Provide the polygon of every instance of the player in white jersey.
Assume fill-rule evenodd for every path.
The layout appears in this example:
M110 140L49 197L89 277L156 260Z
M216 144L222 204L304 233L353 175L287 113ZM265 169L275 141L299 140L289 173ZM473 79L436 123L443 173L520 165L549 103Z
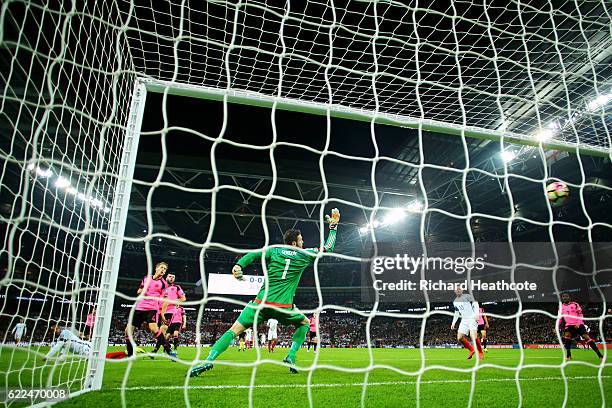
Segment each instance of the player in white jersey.
M246 349L248 349L252 347L253 336L253 332L252 329L249 328L245 330L245 335Z
M266 340L266 335L263 333L261 333L260 338L260 347L265 346Z
M457 341L465 347L469 352L468 359L472 358L475 352L474 348L466 336L469 336L476 344L478 351L478 355L481 360L484 359L480 341L477 335L477 323L479 316L479 305L470 294L464 294L461 288L458 288L454 291L456 296L453 302L455 312L451 326L451 330L454 330L457 321L461 316L461 320L457 334Z
M268 331L268 350L269 352L273 352L277 342L278 336L277 328L278 326L278 321L275 319L270 319L267 321Z
M16 324L12 331L13 336L16 344L19 345L19 344L24 336L26 335L27 331L27 327L25 323L24 319L20 319L20 322Z
M91 343L84 340L72 331L67 329L61 329L57 324L54 328L54 333L58 336L52 345L50 350L43 359L45 361L54 355L61 351L62 355L68 350L75 354L85 357L89 356L91 349Z

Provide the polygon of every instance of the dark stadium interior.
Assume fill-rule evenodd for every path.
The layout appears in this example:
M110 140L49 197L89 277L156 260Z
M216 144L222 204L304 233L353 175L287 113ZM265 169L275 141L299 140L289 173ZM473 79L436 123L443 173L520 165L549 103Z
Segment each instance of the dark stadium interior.
M266 202L265 219L270 244L280 243L284 229L300 228L308 245L320 245L321 214L337 206L342 214L336 253L358 257L373 237L358 230L386 210L373 214L357 205L391 208L426 201L428 211L412 213L400 223L376 230L376 240L419 242L513 241L526 242L612 242L611 193L600 186L612 187L612 168L609 158L572 153L554 162L543 157L543 150L483 140L382 125L326 117L233 104L227 105L227 121L223 127L224 104L213 101L149 93L140 141L117 289L123 295L114 302L120 316L140 281L153 262L165 260L187 291L188 301L202 300L201 280L210 272L228 273L238 254L213 246L202 252L200 246L207 240L243 250L261 247L266 242L260 211L265 200L237 190L221 189L215 195L215 211L211 192L188 192L178 188L211 189L217 175L219 185L237 186L263 197L270 192L290 199L320 201L328 194L325 207L292 203L275 198ZM14 262L11 279L39 282L48 287L66 288L67 274L50 274L55 269L71 272L76 258L72 255L55 264L56 253L46 251L39 238L50 239L67 254L77 253L78 243L71 234L32 219L18 239L11 236L10 223L0 223L5 248L33 253ZM8 220L19 210L18 192L23 179L28 179L24 166L31 153L29 126L39 120L38 112L8 103L0 116L0 128L7 137L0 138L0 148L15 160L4 162L5 174L0 192L0 214ZM351 306L366 312L372 305L360 303L360 263L325 256L317 270L323 298L318 297L313 267L305 271L295 303L306 310L321 305ZM51 292L40 293L31 285L3 287L3 319L14 312L30 311L29 320L65 316L71 298ZM458 124L462 120L460 107L444 105L454 97L455 90L423 88L420 96L426 105L418 108L415 97L404 107L389 97L406 84L389 81L380 93L386 111L412 114L421 110ZM564 92L552 88L550 78L537 70L530 79L518 75L510 63L508 67L500 67L505 85L518 89L531 80L539 93L549 97L540 108L543 116L558 114L568 95L576 105L593 81L573 81ZM68 130L70 126L60 109L51 113L47 132L54 137L41 141L41 152L55 160L77 156L81 151L98 149L92 139L87 146L76 146ZM261 89L275 89L278 76L268 74L276 66L262 57L245 71L240 57L248 58L248 50L238 50L230 57L237 85L258 76ZM35 64L29 72L14 72L9 89L14 99L37 97L45 104L51 99L47 89L29 86L30 81L44 83L44 67ZM61 217L57 197L42 179L32 179L33 216ZM467 118L491 129L498 128L500 119L494 99L484 101L465 91L466 110L480 113ZM168 80L174 61L164 61L156 46L145 47L134 58L146 74ZM514 132L529 132L537 111L509 97L503 104ZM549 208L543 186L557 178L583 187L571 187L571 199L561 206ZM587 118L565 133L593 132L603 140L611 123L610 114L600 119ZM364 80L342 81L343 70L332 70L331 79L340 102L360 104L360 98L350 99L353 84ZM199 307L227 309L225 313L202 311L203 322L229 323L238 304L210 302ZM454 47L453 39L426 32L436 17L419 12L416 18L422 22L422 40ZM284 95L291 97L303 67L298 60L287 61ZM317 65L308 96L326 103L324 69ZM199 79L205 84L222 75L223 63L212 64L216 50L207 50L208 76ZM430 71L429 81L443 83L457 75L423 65L421 71ZM452 67L428 48L416 52L435 66ZM158 15L155 30L173 30L172 12ZM533 51L555 52L552 45L528 38L525 46ZM518 303L487 306L502 316L517 312ZM135 2L141 30L151 23L141 2ZM505 165L498 154L507 147L517 150L517 158ZM564 57L568 71L584 62L569 51ZM467 59L462 61L465 74L487 68ZM13 256L5 249L0 254L0 266L5 274ZM194 59L189 67L181 66L177 76L180 81L201 63ZM598 64L593 75L609 79L610 64ZM530 26L545 25L546 15L534 13L528 20ZM342 16L344 24L366 24L358 14ZM57 83L65 86L79 71L58 74ZM351 39L338 34L337 48L357 46ZM4 38L12 39L20 28L8 21ZM470 42L476 49L490 40L484 34ZM212 2L206 12L222 16L222 7ZM11 60L3 51L0 68L8 72ZM495 88L496 78L491 75L481 87L488 90ZM419 306L408 303L385 308L405 311ZM328 154L323 156L296 144L319 150L325 149L329 130ZM401 75L413 77L417 69L408 63ZM133 32L126 41L142 43L141 32ZM93 299L95 293L87 289L79 294L80 300ZM372 70L373 61L362 60L358 69ZM76 216L67 223L78 230L83 220ZM507 319L508 339L517 334L512 331L514 319ZM577 224L581 229L565 224L541 225L553 220ZM87 89L88 98L100 97L100 89ZM556 313L556 303L536 307ZM246 20L242 40L252 37ZM278 21L268 19L269 31L275 32ZM449 215L477 214L466 221ZM79 98L78 91L63 96L66 101ZM49 18L44 23L51 33L56 22ZM304 29L299 41L314 41ZM421 325L422 318L396 320ZM597 303L590 310L592 317L602 312ZM448 30L451 19L443 19L439 28ZM23 11L17 3L11 11L16 17ZM156 179L173 184L150 187ZM319 59L327 50L310 49ZM58 45L40 44L42 53ZM150 63L149 53L156 53L158 64ZM223 128L224 142L213 144ZM407 60L414 58L414 50L405 49ZM513 221L502 221L493 217L508 217L514 212ZM512 11L497 18L512 21ZM178 52L197 52L198 43L191 50L180 48ZM361 105L372 108L366 94ZM546 61L532 61L533 66L546 66ZM369 8L372 4L356 2L357 7ZM384 12L393 13L392 5L384 5ZM263 274L257 265L248 272ZM374 158L378 150L378 162L358 160ZM274 151L264 147L276 140ZM472 17L471 10L456 11ZM260 147L251 150L240 143ZM49 308L59 301L64 307ZM409 21L411 14L397 18ZM214 148L215 165L210 160ZM25 258L42 260L28 263Z
M151 184L156 178L174 185L151 188L143 183L134 184L126 236L141 237L151 233L147 245L155 259L166 259L189 282L200 280L198 264L201 249L172 238L176 235L202 245L210 231L211 193L180 191L178 186L194 189L210 189L214 184L210 152L212 143L199 135L173 128L187 127L209 137L217 137L222 126L223 103L169 96L166 105L167 123L164 127L162 95L150 94L144 121L135 178ZM336 253L358 256L371 239L370 234L360 234L359 228L369 221L370 212L350 204L375 205L375 197L371 177L373 171L380 205L386 208L405 206L415 200L423 202L426 192L428 208L441 209L455 215L465 215L467 203L463 200L462 173L422 167L423 192L419 182L418 130L376 125L375 133L380 159L373 170L372 162L345 159L329 153L321 160L329 199L324 211L337 207L341 209L342 217ZM274 149L277 182L273 194L297 200L322 200L324 192L318 156L302 148L288 147L282 143L299 143L321 150L325 144L326 117L275 111L276 142L282 144ZM487 177L475 171L466 173L466 185L472 213L482 214L469 219L474 241L508 241L508 224L486 216L509 217L511 213L503 180L504 170L497 143L465 138L471 168L480 168L501 177ZM263 200L234 190L222 189L216 196L216 216L211 241L242 249L255 249L265 243L260 213ZM269 150L254 150L221 143L215 147L215 164L220 184L241 187L265 197L273 185ZM469 241L466 222L436 211L425 213L423 238L420 234L421 213L411 214L400 223L376 230L377 240L442 242ZM549 215L542 184L509 177L516 218L510 228L512 241L550 241L548 229L529 222L547 220ZM273 198L265 205L270 244L281 243L282 231L293 227L301 229L307 245L319 245L320 206L295 204ZM272 142L271 110L230 104L223 139L263 147ZM373 158L374 150L369 123L331 119L329 150L356 157ZM424 163L462 169L466 165L462 138L422 132ZM589 186L583 190L585 207L592 223L610 223L608 208L610 196L607 190ZM319 275L325 286L359 286L359 281L339 271L359 269L359 264L325 258L321 266L334 269ZM586 181L594 184L611 185L612 171L609 160L595 157L580 157ZM507 173L543 180L543 160L535 149L529 156L508 164ZM564 206L552 209L552 218L582 225L588 224L576 190L572 190L573 198ZM227 271L237 255L214 247L202 252L207 270ZM549 166L549 176L563 175L563 180L580 182L580 167L574 154ZM122 277L138 277L132 262L145 269L144 242L126 244L124 256L134 260L122 265ZM555 224L551 231L555 241L587 241L584 230ZM610 241L611 231L603 226L593 228L593 241ZM166 146L166 162L162 174L160 170L162 138ZM306 287L314 284L312 271L307 271L302 282ZM151 200L151 225L146 221L147 198ZM385 157L402 160L418 166L402 165L389 161Z
M612 186L612 169L609 159L571 154L547 167L549 178L559 177L568 183L591 183L582 190L571 188L572 199L561 207L548 207L541 182L528 181L515 175L543 181L545 161L535 148L503 167L499 143L402 128L374 125L379 162L357 160L376 156L370 123L331 118L329 151L352 157L348 160L333 153L323 156L290 144L302 144L321 151L326 143L327 118L277 110L273 120L269 109L229 104L223 140L263 147L273 142L272 122L276 125L276 146L273 151L276 177L273 194L296 200L323 200L325 192L320 165L325 173L328 200L323 212L337 206L343 213L335 253L359 257L373 238L358 229L369 221L371 211L356 206L374 207L377 193L381 209L372 216L378 219L387 209L427 200L427 207L464 217L468 212L462 185L462 173L449 170L466 168L465 149L469 154L469 167L476 170L466 171L465 186L472 214L469 224L474 241L506 241L525 242L556 241L588 242L586 230L555 223L551 229L528 221L545 222L549 217L583 226L593 225L591 241L612 241L612 231L603 224L612 222L610 193L596 185ZM210 189L215 185L211 154L213 143L202 136L217 138L223 125L223 103L169 95L164 106L162 95L149 93L138 154L117 289L123 295L116 298L114 326L118 330L122 324L116 316L125 316L136 290L147 269L147 254L151 262L166 261L187 293L188 301L200 302L203 296L201 279L209 273L228 273L239 254L213 246L202 252L200 247L206 240L242 250L259 248L266 243L261 215L263 199L231 189L220 189L216 195L215 225L211 232L212 193L179 189ZM337 316L334 306L353 307L366 313L373 304L361 302L361 262L324 257L317 267L322 299L317 295L314 268L305 270L295 303L305 311L323 304L330 308L324 317L344 317L347 322L366 321L355 314ZM271 191L274 178L269 149L256 150L223 143L216 144L214 155L219 185L237 186L263 197ZM435 211L410 213L401 223L376 229L377 241L426 242L461 242L470 241L466 221ZM320 205L296 204L274 198L267 202L265 212L270 244L282 243L282 232L289 228L300 228L307 245L319 246ZM237 316L238 304L214 301L191 306L189 312L191 339L198 307L206 308L201 315L203 341L210 340ZM377 324L392 324L413 336L423 322L429 329L446 325L450 315L434 315L430 318L376 318L372 335L377 344L399 345L390 339L375 338ZM358 332L326 338L333 346L365 344L365 334ZM25 300L14 305L43 316L67 314L62 309L32 306ZM497 319L505 329L497 342L516 342L515 319ZM551 340L550 322L530 329L535 342ZM489 312L507 316L517 312L518 303L487 306ZM407 312L420 306L408 302L403 304L384 304L379 309ZM510 217L509 186L517 219L510 224L488 216ZM33 264L16 269L33 280L40 272ZM451 342L453 334L447 330L426 342ZM8 289L6 297L28 296L29 290ZM554 314L557 304L542 304L537 307ZM591 317L601 314L601 305L593 304ZM259 265L251 266L249 274L263 274ZM419 174L419 143L423 152L423 165ZM78 296L85 300L96 292L84 291ZM48 294L43 297L63 301L65 297ZM609 338L611 329L607 323L601 327ZM247 302L249 297L234 297L234 301ZM410 337L410 345L418 344L418 338ZM156 179L169 184L152 186ZM432 310L449 304L431 304ZM505 170L509 174L508 185L504 184ZM23 236L23 246L33 237ZM447 171L427 166L445 166ZM387 158L405 161L403 165ZM209 310L224 309L224 314ZM200 257L205 270L200 271ZM58 287L66 286L55 279Z

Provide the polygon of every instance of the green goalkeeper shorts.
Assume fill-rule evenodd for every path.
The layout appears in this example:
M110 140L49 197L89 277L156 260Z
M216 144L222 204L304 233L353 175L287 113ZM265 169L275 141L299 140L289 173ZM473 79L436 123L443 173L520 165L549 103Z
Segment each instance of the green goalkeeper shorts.
M290 325L299 326L306 317L304 314L300 313L296 307L279 309L279 308L263 307L257 314L257 326L263 321L273 318L279 321L280 324L285 325ZM242 325L247 328L254 325L258 305L254 301L250 301L242 311L237 320Z

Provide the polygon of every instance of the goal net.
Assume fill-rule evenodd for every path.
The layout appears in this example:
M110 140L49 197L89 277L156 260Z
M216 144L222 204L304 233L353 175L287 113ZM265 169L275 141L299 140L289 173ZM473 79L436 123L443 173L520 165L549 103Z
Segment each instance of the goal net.
M610 9L605 1L554 2L455 1L437 5L417 1L169 1L161 3L119 0L87 3L6 1L0 10L0 61L3 86L0 121L2 128L0 202L2 250L0 371L5 379L4 387L65 387L73 396L102 386L109 334L123 340L111 327L114 310L138 300L133 289L117 289L118 278L135 288L142 276L119 272L127 254L140 253L149 272L162 257L181 256L166 245L181 247L195 262L196 274L189 275L203 294L189 297L186 307L196 309L195 344L209 344L203 321L215 301L241 310L245 298L212 295L206 285L213 265L230 265L244 251L281 243L277 232L302 224L314 227L310 244L324 244L323 214L338 206L343 214L336 255L320 256L314 264L308 312L343 311L364 319L368 365L363 369L361 403L366 404L370 371L379 366L372 355L380 318L405 319L416 326L418 348L427 347L428 319L453 315L433 299L404 303L405 308L384 307L379 292L359 306L327 296L325 287L342 287L354 296L371 276L335 281L324 275L342 261L362 269L365 250L379 241L428 243L458 241L474 245L478 242L556 241L609 242L612 224L604 210L612 189L605 173L612 154L610 128L612 23ZM561 261L555 251L549 270L554 311L515 295L512 312L495 317L513 326L521 354L520 363L512 368L521 399L520 371L525 368L520 323L535 315L555 320L559 292L573 287L560 287L554 277ZM91 353L41 360L64 328L91 342ZM178 134L200 140L206 149L191 152L209 164L187 171L173 155ZM249 115L249 107L262 115L261 138L239 135L240 112ZM242 238L253 225L261 239L236 246L217 232L231 224ZM303 178L280 165L283 148L312 168ZM553 180L569 187L571 201L563 206L550 202L546 188ZM604 338L607 302L600 296L588 323ZM167 213L184 212L189 228L208 227L199 237L169 225ZM281 116L299 113L321 123L312 138L301 125ZM259 350L250 370L249 405L254 403L257 368L265 361ZM398 370L416 385L417 405L426 356L421 352L421 366L414 372ZM136 156L144 138L154 138L159 148L151 155ZM226 149L238 149L237 161L261 154L253 168L228 162L234 153ZM124 406L128 381L138 374L129 362L120 386ZM319 357L308 369L307 395L312 406L312 379ZM601 366L596 378L601 403L606 405ZM196 360L182 361L186 369L205 359L205 351L197 347ZM469 401L473 399L478 364L471 369ZM17 344L14 327L21 322L26 328ZM599 288L595 257L589 276ZM267 161L269 172L259 175L256 166ZM518 262L513 258L508 269L513 280ZM392 228L408 216L407 228ZM363 138L346 138L356 128ZM565 401L569 392L562 366ZM325 363L326 369L351 370ZM242 205L227 194L239 194ZM291 131L303 136L286 139Z
M3 2L0 13L0 41L2 89L0 121L3 133L1 150L2 166L0 177L2 247L0 253L2 269L0 314L2 339L0 353L3 403L13 404L6 391L15 388L54 388L66 390L75 395L92 387L95 375L101 379L96 350L104 350L112 305L115 273L111 272L125 222L121 214L127 203L124 196L129 194L129 181L126 177L129 154L134 148L128 122L135 77L125 38L117 34L122 22L114 4L103 2L80 5L63 2ZM45 361L50 345L59 339L61 330L67 330L92 343L93 354L80 356L66 350ZM15 328L18 324L25 324L25 329Z

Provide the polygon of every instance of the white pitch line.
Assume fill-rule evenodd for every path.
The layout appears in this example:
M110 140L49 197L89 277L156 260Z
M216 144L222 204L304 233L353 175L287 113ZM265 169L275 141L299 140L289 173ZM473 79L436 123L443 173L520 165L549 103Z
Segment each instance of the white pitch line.
M318 361L319 364L323 364L336 361L351 363L355 362L356 363L363 362L369 364L369 359L365 358L366 359L329 359L320 357ZM379 361L421 361L421 358L381 358L373 357L374 362ZM426 356L425 361L467 361L467 358L463 357L459 358L427 358ZM525 357L525 360L554 359L563 360L563 356L559 355L560 356L549 356ZM166 362L171 360L167 357L163 356L158 356L158 359L152 360L148 360L150 362ZM518 357L490 357L496 361L499 360L518 360ZM243 360L223 360L224 362L233 363L249 363L249 361ZM270 362L268 361L276 361L278 360L271 360L265 358L260 361ZM308 362L308 360L302 360L302 362ZM143 357L144 362L148 359L144 358ZM181 360L184 361L192 361L190 360ZM281 359L277 361L281 362ZM581 361L580 359L575 361Z
M239 389L262 388L307 388L309 384L259 384L252 387L249 385L215 385L175 386L152 386L130 387L123 388L119 387L113 388L111 390L139 391L166 390L199 389L205 390L212 389ZM361 382L359 383L340 383L318 384L311 384L310 387L316 388L339 387L361 387L365 384ZM366 386L410 385L418 383L415 381L393 381L391 382L369 382ZM420 384L468 383L471 383L471 380L438 380L420 381ZM564 379L560 377L534 377L521 379L519 381L549 381L553 380L560 381ZM515 382L516 378L500 378L498 379L477 379L476 382ZM597 379L600 377L594 376L577 376L575 377L567 377L568 380L584 380ZM601 376L602 379L612 378L612 376Z
M319 357L319 363L324 363L330 361L355 362L359 362L364 361L369 362L369 359L365 356L364 359L328 359ZM421 358L383 358L373 357L373 361L421 361ZM424 360L429 361L460 361L467 360L467 357L453 358L431 358L425 357ZM561 355L557 356L525 357L525 359L556 359L563 360L563 357ZM518 357L491 357L497 360L518 360Z

